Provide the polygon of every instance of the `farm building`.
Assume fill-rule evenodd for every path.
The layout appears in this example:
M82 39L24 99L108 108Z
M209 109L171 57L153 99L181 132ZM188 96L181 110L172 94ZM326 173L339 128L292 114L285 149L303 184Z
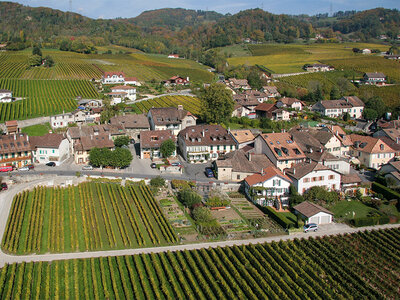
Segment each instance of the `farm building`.
M325 208L314 203L308 202L309 201L304 201L294 207L295 213L295 214L300 216L305 222L307 224L311 223L320 224L328 224L333 222L333 213L328 210Z
M174 76L166 80L163 81L164 85L168 86L183 85L188 85L190 82L189 77L184 78L179 76Z
M102 77L102 83L105 84L109 84L124 83L125 81L125 76L124 72L120 71L118 72L104 72L103 76Z
M0 102L3 103L7 103L12 102L12 91L4 89L0 89Z
M385 74L378 72L374 72L376 73L365 73L363 77L363 80L365 84L374 85L384 85L386 82L386 78Z
M317 64L306 65L304 68L306 71L311 72L320 72L333 71L334 69L334 67L324 64L319 64L315 63Z

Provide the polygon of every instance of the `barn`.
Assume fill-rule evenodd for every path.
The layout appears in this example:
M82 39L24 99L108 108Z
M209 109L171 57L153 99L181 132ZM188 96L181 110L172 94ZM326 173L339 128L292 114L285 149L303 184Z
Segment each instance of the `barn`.
M328 224L333 222L333 213L323 207L311 202L306 201L299 204L294 207L295 213L296 215L300 215L303 220L305 220L305 224L314 223L319 225L322 224Z

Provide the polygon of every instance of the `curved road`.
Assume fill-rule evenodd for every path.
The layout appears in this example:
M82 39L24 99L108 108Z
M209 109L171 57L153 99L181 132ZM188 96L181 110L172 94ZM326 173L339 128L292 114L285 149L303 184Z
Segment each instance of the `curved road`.
M217 242L210 242L170 246L160 247L142 248L118 250L83 252L62 253L58 254L28 255L23 255L19 256L6 254L0 251L0 267L7 263L9 264L14 263L29 262L48 261L98 257L130 255L145 253L156 253L170 251L188 250L222 246L244 245L252 243L260 243L284 240L289 240L297 238L304 238L328 235L332 235L348 233L352 233L360 231L384 228L391 228L400 227L400 224L388 224L359 228L351 228L347 226L328 226L323 230L311 233L301 233L290 235L241 240L232 240ZM0 199L0 239L2 239L14 195L25 189L47 182L50 178L44 178L37 180L10 187L8 191L1 192Z

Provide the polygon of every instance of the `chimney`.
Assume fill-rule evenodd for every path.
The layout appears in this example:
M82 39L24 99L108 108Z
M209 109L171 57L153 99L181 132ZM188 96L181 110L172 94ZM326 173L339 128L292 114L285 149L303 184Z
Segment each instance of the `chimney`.
M203 128L202 132L202 136L205 137L205 132Z
M313 153L313 149L311 148L310 147L309 153Z
M93 139L93 135L91 133L90 138L92 141Z
M109 140L112 140L111 135L109 132Z
M293 175L295 175L296 171L294 167L293 170Z
M336 130L336 134L338 137L338 130Z
M400 142L400 138L398 137L396 137L396 143L399 144Z
M261 171L261 175L264 175L264 169L262 167Z
M26 141L29 142L29 137L30 136L26 135Z
M188 133L186 131L186 140L188 140Z
M14 134L14 139L16 142L16 134Z
M249 153L248 156L248 160L251 162L252 153Z

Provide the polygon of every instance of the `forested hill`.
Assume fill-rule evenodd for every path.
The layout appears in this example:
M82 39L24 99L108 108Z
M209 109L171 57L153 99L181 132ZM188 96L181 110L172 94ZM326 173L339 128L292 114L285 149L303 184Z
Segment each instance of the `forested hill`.
M181 9L163 9L144 12L135 18L106 20L100 19L95 20L75 13L70 13L43 7L33 8L10 2L0 2L0 43L8 42L8 50L18 50L36 43L49 47L64 47L70 50L80 52L93 51L94 47L100 45L116 44L135 48L147 52L168 54L173 51L189 58L199 59L203 52L208 49L237 43L248 38L258 42L272 41L290 43L299 38L308 39L328 28L315 28L310 18L272 14L259 9L253 9L242 11L234 15L224 15L214 12L210 12ZM361 40L367 40L371 37L375 38L382 33L391 37L399 34L400 23L399 10L375 9L347 15L343 14L343 18L331 18L334 22L328 27L333 36L342 34L356 33L356 37Z
M187 26L196 27L200 25L212 22L219 20L225 16L213 11L190 10L181 8L164 8L162 9L153 10L144 12L135 18L127 19L134 24L135 24L148 31L151 31L152 27L156 29L162 27L166 29L174 31L178 31Z
M382 34L386 35L390 38L395 38L400 32L400 11L381 8L373 9L359 12L347 18L339 19L334 23L333 27L334 31L338 31L344 34L353 33L358 35L361 40L365 40L370 38L374 38Z

